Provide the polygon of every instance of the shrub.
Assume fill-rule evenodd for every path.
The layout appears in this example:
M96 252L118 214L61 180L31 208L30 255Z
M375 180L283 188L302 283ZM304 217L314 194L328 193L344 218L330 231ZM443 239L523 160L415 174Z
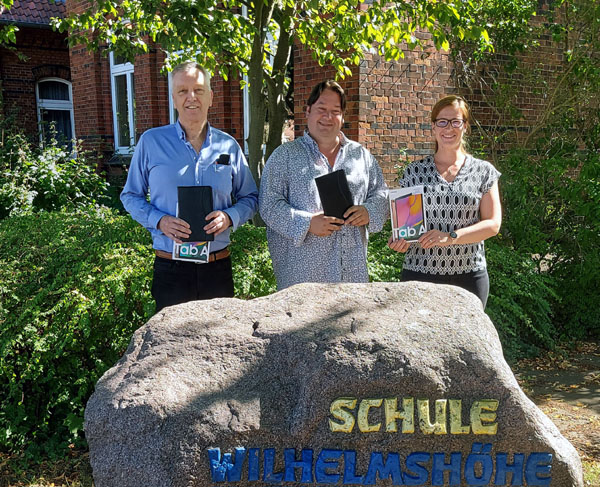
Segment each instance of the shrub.
M535 354L539 348L554 348L557 332L553 311L559 300L555 287L555 281L546 273L540 272L534 260L526 253L520 253L500 239L491 239L486 242L486 257L490 279L490 294L486 310L497 330L504 348L505 356L509 359Z
M124 352L134 331L151 316L154 306L149 291L152 260L148 233L130 218L117 215L115 211L88 209L72 212L62 211L10 217L0 222L0 446L5 451L26 448L35 457L40 451L60 451L68 444L81 442L84 405L98 379Z
M235 296L242 299L249 299L270 294L276 291L276 283L266 239L266 229L262 227L256 227L250 224L245 224L236 230L231 237L232 242L231 246Z
M0 138L0 219L15 214L41 210L55 210L63 208L83 207L105 202L108 186L105 180L95 172L94 167L88 163L86 154L80 151L77 157L60 146L55 141L40 148L31 145L23 134L0 127L2 134Z
M522 256L530 256L537 266L552 282L559 299L553 300L552 313L556 325L554 338L574 339L600 335L600 326L594 308L600 300L600 276L597 271L600 261L600 154L587 150L581 151L574 147L552 141L540 141L545 149L543 153L528 153L519 150L511 151L499 161L499 168L503 172L502 189L504 212L503 233L514 250Z

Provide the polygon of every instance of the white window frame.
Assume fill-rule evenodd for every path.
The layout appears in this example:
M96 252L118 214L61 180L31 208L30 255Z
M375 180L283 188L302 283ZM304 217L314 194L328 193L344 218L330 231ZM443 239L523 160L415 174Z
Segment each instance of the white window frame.
M130 154L135 146L135 106L134 99L135 95L133 83L134 67L132 63L128 62L121 64L115 64L114 53L110 51L109 55L110 59L111 85L113 128L115 152L119 154ZM127 88L128 121L130 136L129 145L119 145L119 132L117 112L116 87L115 78L124 74L126 78Z
M39 130L40 144L45 144L42 123L42 110L52 110L69 111L71 126L72 140L76 140L75 131L74 114L73 105L72 86L71 82L61 78L53 77L46 77L38 80L35 85L36 97L36 107ZM40 98L39 83L47 82L50 81L58 82L68 85L69 100L64 100L44 99Z
M169 123L174 124L177 120L176 109L174 105L172 93L172 71L168 71L168 94L169 116Z

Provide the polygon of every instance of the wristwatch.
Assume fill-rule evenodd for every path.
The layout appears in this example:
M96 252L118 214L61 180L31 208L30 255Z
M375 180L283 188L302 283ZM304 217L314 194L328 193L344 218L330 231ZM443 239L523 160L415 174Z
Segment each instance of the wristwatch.
M454 242L454 240L458 238L458 236L456 232L455 231L451 231L450 233L449 231L449 235L453 242Z

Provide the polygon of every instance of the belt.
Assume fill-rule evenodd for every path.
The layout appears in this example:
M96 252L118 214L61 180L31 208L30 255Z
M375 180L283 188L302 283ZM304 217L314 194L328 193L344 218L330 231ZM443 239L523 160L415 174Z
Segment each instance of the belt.
M209 258L209 262L212 262L226 258L230 256L230 250L227 248L218 251L210 253ZM159 250L155 250L156 256L165 259L172 260L172 253Z

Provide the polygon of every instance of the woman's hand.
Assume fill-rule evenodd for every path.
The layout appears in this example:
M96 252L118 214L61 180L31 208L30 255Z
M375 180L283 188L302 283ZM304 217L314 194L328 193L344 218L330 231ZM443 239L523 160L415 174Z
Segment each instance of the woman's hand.
M422 248L427 249L434 247L442 247L450 245L453 243L452 239L448 233L437 230L430 230L421 236L418 241Z
M409 242L404 239L394 240L393 240L391 236L388 241L388 246L389 248L398 252L405 253L408 249L410 246L410 242Z

